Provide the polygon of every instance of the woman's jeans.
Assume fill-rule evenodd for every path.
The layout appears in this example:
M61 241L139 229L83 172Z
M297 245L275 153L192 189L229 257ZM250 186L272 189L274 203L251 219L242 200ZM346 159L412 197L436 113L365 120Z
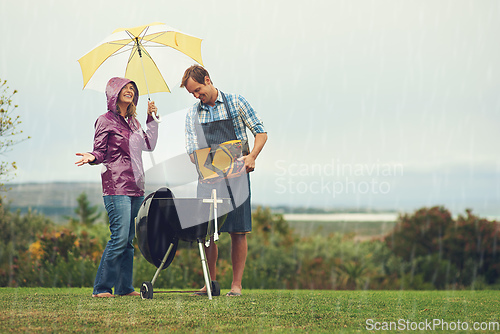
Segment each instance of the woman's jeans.
M124 295L134 291L132 283L134 250L133 241L135 234L135 226L134 221L144 197L135 197L120 195L114 195L112 196L104 196L104 202L108 215L111 235L102 256L95 280L93 294L106 293L104 292L112 293L112 287L115 286L115 295Z

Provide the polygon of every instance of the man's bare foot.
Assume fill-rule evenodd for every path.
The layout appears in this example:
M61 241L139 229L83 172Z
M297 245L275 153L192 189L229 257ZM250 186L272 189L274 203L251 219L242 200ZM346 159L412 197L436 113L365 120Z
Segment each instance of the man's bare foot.
M92 297L105 298L111 298L116 297L110 293L104 292L106 293L93 294Z
M230 291L232 294L233 295L238 295L238 296L242 294L242 286L237 284L232 284L231 287Z
M136 291L132 291L131 293L123 295L119 295L122 296L140 296L140 293Z
M242 296L242 294L238 292L235 292L231 291L227 293L226 296Z
M205 286L198 291L193 293L194 296L206 296L208 295L207 292L206 286Z

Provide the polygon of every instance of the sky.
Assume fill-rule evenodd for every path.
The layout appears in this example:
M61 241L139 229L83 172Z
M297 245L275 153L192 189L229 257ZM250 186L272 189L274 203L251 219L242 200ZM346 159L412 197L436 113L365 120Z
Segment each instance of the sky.
M443 205L457 214L468 208L481 215L500 217L500 157L498 151L500 115L500 1L432 0L404 1L395 0L263 1L86 1L58 0L39 2L1 0L0 79L8 81L10 87L20 92L14 97L23 122L21 128L31 139L19 144L1 159L17 162L18 168L14 182L100 182L100 168L91 166L75 167L76 152L91 151L95 119L107 109L104 93L82 89L83 81L78 60L117 28L161 22L202 39L202 58L216 87L224 91L243 95L263 119L269 138L257 161L256 170L251 174L252 198L255 204L311 207L411 211L424 206ZM183 89L176 87L170 92L151 95L165 120L160 125L160 142L153 159L143 156L146 169L183 152L184 116L187 108L197 101ZM145 121L146 97L141 96L138 107L140 122Z

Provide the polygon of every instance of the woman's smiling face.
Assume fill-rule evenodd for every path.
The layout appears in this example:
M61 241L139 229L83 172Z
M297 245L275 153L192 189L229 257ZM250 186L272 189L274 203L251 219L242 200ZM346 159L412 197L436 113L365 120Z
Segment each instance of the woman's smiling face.
M118 101L124 103L129 104L133 102L133 99L136 93L135 92L134 85L131 83L129 83L123 87L119 94Z

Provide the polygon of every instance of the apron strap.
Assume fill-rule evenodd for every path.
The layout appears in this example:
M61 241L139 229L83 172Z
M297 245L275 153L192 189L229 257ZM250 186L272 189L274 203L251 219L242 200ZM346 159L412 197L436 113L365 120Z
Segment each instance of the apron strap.
M226 111L227 118L232 120L232 119L231 115L229 111L230 111L229 107L225 94L221 91L220 91Z
M230 111L229 105L227 101L227 99L225 95L222 91L220 91L222 98L223 96L223 101L225 106L226 112L228 119L231 119L234 127L234 122L229 111ZM247 140L243 140L241 141L242 145L243 153L245 156L245 152L247 156L250 152L249 145ZM237 115L238 117L239 113L237 113Z
M230 111L225 94L221 91L219 89L219 91L221 94L223 102L225 107L227 119L232 119L232 118L229 112ZM201 111L202 107L202 103L200 100L198 108L198 113ZM198 117L198 121L199 119L199 115L197 115Z

